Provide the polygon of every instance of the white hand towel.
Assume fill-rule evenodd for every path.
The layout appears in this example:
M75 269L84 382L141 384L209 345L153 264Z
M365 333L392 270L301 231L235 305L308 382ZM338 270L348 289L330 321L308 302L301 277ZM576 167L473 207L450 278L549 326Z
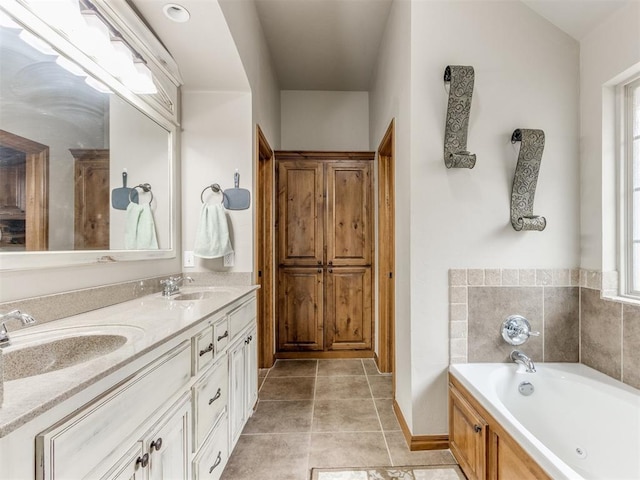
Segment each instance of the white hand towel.
M158 249L155 225L152 212L149 204L147 203L140 205L131 201L127 208L125 230L125 249L145 250L150 249Z
M223 205L219 203L202 205L200 220L197 230L194 248L194 255L203 258L215 258L222 257L233 252L229 234L228 224Z

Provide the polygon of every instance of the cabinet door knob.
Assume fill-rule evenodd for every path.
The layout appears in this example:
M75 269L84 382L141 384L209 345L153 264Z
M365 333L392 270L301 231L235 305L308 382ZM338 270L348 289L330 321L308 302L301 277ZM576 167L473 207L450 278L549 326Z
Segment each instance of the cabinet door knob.
M221 397L221 388L218 388L216 393L214 397L209 400L209 405L210 405L214 402Z
M228 330L224 332L224 334L217 337L217 341L220 341L225 338L229 336L229 334Z
M136 470L139 465L143 468L145 468L148 466L149 460L149 455L150 454L146 453L141 457L138 457L136 461Z
M215 344L211 343L206 347L208 348L201 350L200 349L199 356L202 356L206 354L207 353L212 351L214 347L214 345Z
M161 449L163 440L162 439L161 437L151 443L150 446L150 450L152 450L155 448L156 451L158 451Z
M475 424L474 426L474 430L477 434L478 433L482 431L482 426L481 426L477 424Z
M223 452L219 451L216 459L213 465L213 466L210 467L209 471L210 475L216 467L222 462L221 453Z

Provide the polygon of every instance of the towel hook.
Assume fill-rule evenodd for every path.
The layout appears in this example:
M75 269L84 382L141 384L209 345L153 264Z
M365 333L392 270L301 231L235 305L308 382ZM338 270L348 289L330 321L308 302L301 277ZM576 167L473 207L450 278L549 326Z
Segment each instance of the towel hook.
M151 201L152 203L154 197L152 192L151 189L151 185L148 183L143 183L145 184L140 184L132 188L129 193L129 199L132 204L134 202L133 201L131 197L131 193L136 189L140 188L143 192L148 193L150 193L151 197L148 203L151 204Z
M215 193L221 193L223 198L222 197L221 203L223 203L224 202L225 194L223 190L221 188L219 184L215 183L204 188L201 193L201 203L205 203L203 196L205 192L209 189L210 189Z

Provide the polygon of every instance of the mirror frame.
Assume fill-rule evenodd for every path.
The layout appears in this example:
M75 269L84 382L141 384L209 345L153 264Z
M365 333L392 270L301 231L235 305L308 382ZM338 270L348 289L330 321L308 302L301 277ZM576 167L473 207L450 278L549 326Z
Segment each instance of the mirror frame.
M25 29L46 41L57 51L76 63L95 78L109 87L112 91L159 125L168 132L169 192L170 198L169 247L157 250L113 250L0 252L0 271L25 270L67 266L176 258L178 242L178 199L179 191L177 177L179 158L179 88L182 83L177 66L169 53L149 30L126 2L110 2L106 0L90 0L92 4L98 11L146 61L154 76L160 95L136 95L82 51L80 47L70 42L64 34L54 29L18 0L2 0L0 10L12 17ZM175 95L167 94L162 88L167 88Z

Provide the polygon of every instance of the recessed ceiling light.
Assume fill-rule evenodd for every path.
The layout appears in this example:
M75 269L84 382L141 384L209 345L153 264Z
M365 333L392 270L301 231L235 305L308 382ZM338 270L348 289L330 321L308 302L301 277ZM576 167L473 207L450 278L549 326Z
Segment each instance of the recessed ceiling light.
M182 23L187 22L190 18L190 14L187 9L182 6L177 4L170 3L163 6L163 10L164 14L170 19L175 22Z

